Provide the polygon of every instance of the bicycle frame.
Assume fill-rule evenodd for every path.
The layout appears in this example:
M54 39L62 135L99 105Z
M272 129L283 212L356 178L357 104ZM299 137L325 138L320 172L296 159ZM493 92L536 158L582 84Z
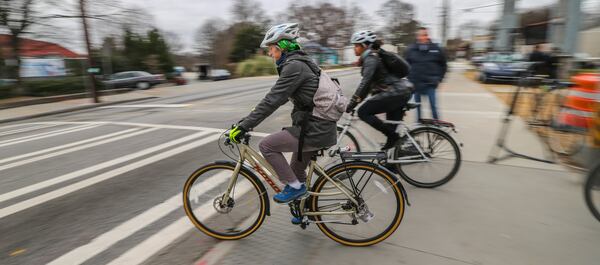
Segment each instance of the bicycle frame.
M388 158L387 163L392 164L422 162L429 162L430 160L425 154L421 147L408 132L409 132L411 127L405 123L401 121L384 121L385 123L396 124L398 125L396 131L401 137L406 135L409 140L416 148L419 151L420 155L417 155L401 157L401 159L390 159L393 157L393 153L394 148L387 150L387 156ZM331 150L339 150L341 141L347 131L351 128L356 128L352 124L352 122L358 120L358 118L354 116L350 116L350 118L346 118L342 124L343 129L340 133L338 137L336 146ZM378 146L378 143L372 140L359 130L352 130L359 134L361 138L365 139L371 146L376 147ZM420 124L417 123L412 126L417 126ZM420 158L422 159L415 160L414 158ZM330 151L330 156L333 156Z
M230 180L226 191L223 195L222 201L225 202L234 188L239 173L245 161L249 161L254 169L269 185L276 192L281 192L280 186L284 185L276 178L273 177L277 175L274 170L266 160L261 155L246 144L239 144L238 146L240 150L240 157L235 168ZM307 177L306 181L307 189L310 190L310 188L312 177L315 171L319 173L330 181L339 192L318 193L309 191L306 193L311 196L327 196L344 195L356 205L360 205L351 194L350 189L346 187L343 183L338 183L330 178L322 167L317 164L315 160L311 160L309 165ZM307 216L324 215L341 215L354 214L356 211L339 211L335 212L302 212L302 214ZM300 210L303 211L306 198L302 198ZM263 170L263 166L267 171Z

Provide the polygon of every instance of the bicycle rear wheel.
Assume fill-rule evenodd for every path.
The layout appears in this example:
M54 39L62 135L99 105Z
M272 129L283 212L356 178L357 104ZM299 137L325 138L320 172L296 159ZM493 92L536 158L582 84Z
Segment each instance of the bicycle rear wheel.
M240 239L253 233L263 222L268 210L268 201L265 187L253 173L242 167L234 184L232 191L227 198L223 198L235 170L235 164L231 162L216 162L205 166L195 171L186 181L183 192L183 206L188 217L197 228L204 233L217 239L228 240Z
M339 212L350 211L350 214L329 215L325 214L314 216L313 220L324 234L338 243L351 246L369 246L380 242L391 236L401 223L405 207L405 193L398 180L395 176L376 164L360 161L352 161L337 165L327 170L326 174L339 185L343 185L358 203L358 205L354 204L348 197L340 192L329 179L323 176L319 177L313 186L312 192L318 193L309 198L309 211L314 212Z
M430 161L418 161L424 159L414 144L406 136L397 143L394 152L394 160L408 160L410 161L399 163L394 163L398 172L402 178L412 185L423 188L434 188L442 185L450 181L456 174L460 168L461 160L461 154L458 145L450 135L440 129L429 127L420 127L409 132L429 160Z
M590 171L584 187L584 195L586 203L591 212L598 221L600 221L600 164L594 168L594 169Z

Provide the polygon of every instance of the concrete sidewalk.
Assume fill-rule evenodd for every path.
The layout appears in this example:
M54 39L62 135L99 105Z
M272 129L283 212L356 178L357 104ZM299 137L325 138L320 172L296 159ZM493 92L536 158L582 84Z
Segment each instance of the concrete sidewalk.
M497 165L485 163L496 138L507 106L477 83L463 77L462 71L469 67L455 63L438 93L442 119L455 123L460 131L457 137L464 143L462 166L457 176L449 183L436 189L417 189L404 182L412 207L408 207L399 229L387 240L375 246L364 248L352 248L339 245L322 234L313 223L305 231L291 224L288 207L271 203L271 215L259 230L247 238L237 241L221 242L195 263L199 265L220 264L497 264L597 264L600 257L597 247L600 243L600 224L589 213L583 200L580 175L567 171L564 167L519 159L506 160ZM530 132L523 121L515 118L507 143L515 149L534 156L543 157L543 144L534 133ZM379 134L366 126L361 126L360 130L370 137L383 139Z

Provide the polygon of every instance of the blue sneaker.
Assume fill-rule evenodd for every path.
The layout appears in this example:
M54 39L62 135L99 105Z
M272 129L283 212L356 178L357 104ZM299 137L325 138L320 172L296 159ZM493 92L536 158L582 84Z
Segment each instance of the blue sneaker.
M306 187L303 183L300 189L295 189L288 185L285 186L283 190L279 193L275 195L274 194L273 200L278 203L287 203L292 201L301 197L307 193Z
M295 225L298 225L302 223L302 218L298 217L294 217L291 219L291 223Z

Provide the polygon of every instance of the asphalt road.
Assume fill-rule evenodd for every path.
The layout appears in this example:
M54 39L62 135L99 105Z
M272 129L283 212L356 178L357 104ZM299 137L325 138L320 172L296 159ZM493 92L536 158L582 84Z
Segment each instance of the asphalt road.
M224 158L217 146L218 133L245 116L273 84L275 78L265 77L242 82L234 80L215 83L215 89L181 95L70 113L6 124L0 127L0 264L45 264L53 261L57 264L103 264L126 257L149 236L166 232L162 229L184 216L179 194L187 177L201 165ZM286 104L256 128L256 132L271 132L289 124L291 104ZM164 243L168 245L180 239L175 238L171 241L160 239L146 243L153 247L143 249L150 257L124 261L120 264L136 264L155 260ZM203 253L197 250L193 252L166 254L174 260L168 264L190 264ZM344 84L357 83L356 71L336 73ZM192 235L200 240L208 240L192 230L185 230L183 238ZM145 211L162 204L167 206L142 216ZM131 220L135 222L124 229L117 227ZM186 229L191 227L186 219Z
M156 95L160 98L21 121L0 126L0 264L193 264L220 243L195 230L183 212L180 195L185 180L196 168L225 156L218 150L217 141L220 132L247 114L274 82L274 77L234 80L198 85L198 91L191 85L187 94ZM493 142L492 137L484 136L484 122L498 123L487 116L499 114L481 111L491 97L455 91L446 95L446 115L469 126L462 135L466 138L465 161L456 179L437 190L422 190L406 186L413 206L407 210L404 221L396 233L383 243L371 248L354 249L340 246L319 233L312 225L306 232L290 224L286 207L275 207L273 215L255 235L234 243L219 264L311 264L315 263L378 264L595 264L600 258L596 248L600 242L600 227L584 207L576 174L535 165L530 168L505 165L489 165L475 159L484 158L488 148L479 148L481 142ZM287 103L256 128L256 132L272 132L289 125L291 105ZM336 72L348 94L360 82L357 71ZM369 138L382 139L381 135L362 127ZM462 88L464 82L458 81L451 86Z

